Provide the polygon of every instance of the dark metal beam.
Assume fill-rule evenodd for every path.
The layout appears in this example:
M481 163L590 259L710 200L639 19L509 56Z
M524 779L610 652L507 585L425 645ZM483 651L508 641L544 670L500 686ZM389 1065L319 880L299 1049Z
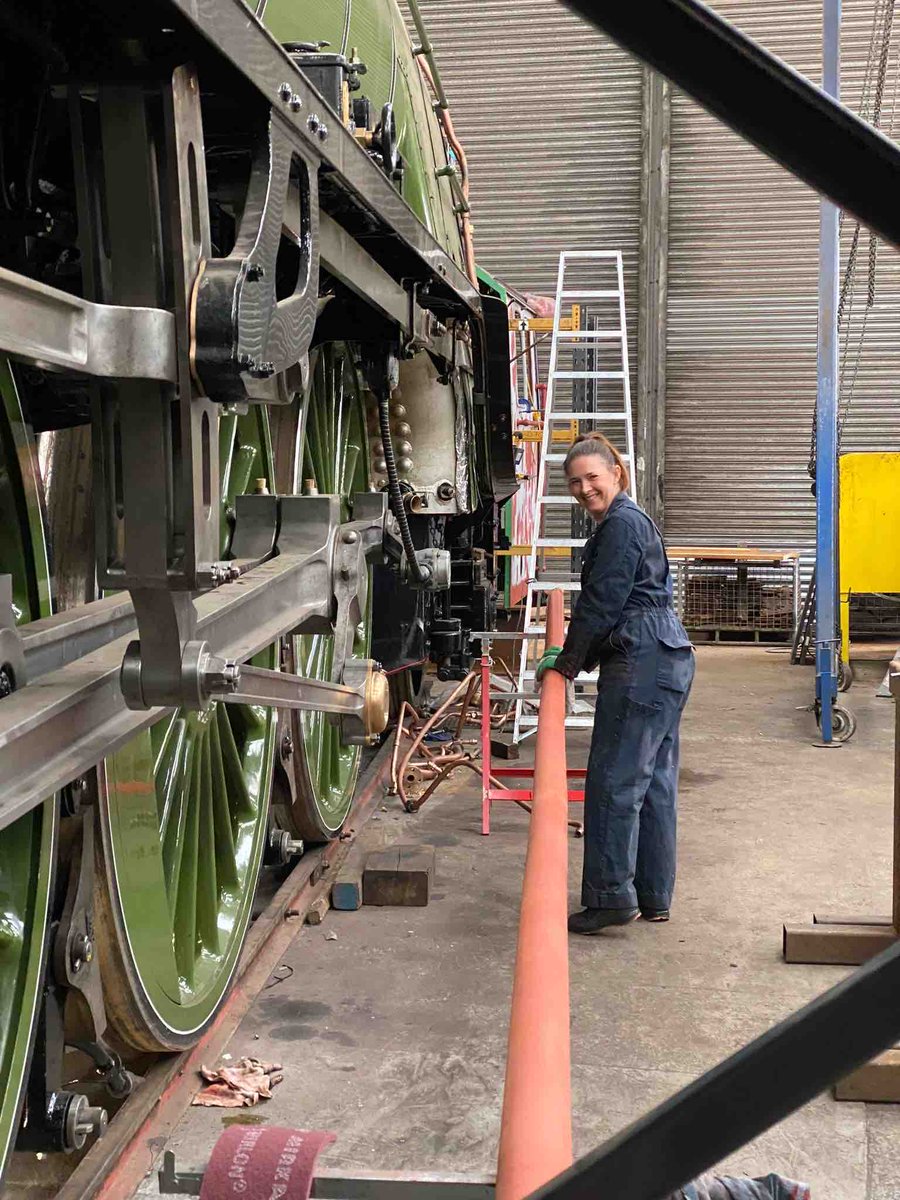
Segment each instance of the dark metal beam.
M645 66L642 84L642 119L641 210L640 227L637 380L637 480L639 501L660 529L664 529L664 480L665 446L668 248L671 88L667 79Z
M660 1200L687 1183L895 1042L900 1032L900 947L896 945L717 1066L533 1194L541 1200L594 1200L598 1197L626 1197L630 1200Z
M661 72L721 120L812 187L855 216L887 240L900 247L900 147L696 0L563 0L570 7L630 51Z

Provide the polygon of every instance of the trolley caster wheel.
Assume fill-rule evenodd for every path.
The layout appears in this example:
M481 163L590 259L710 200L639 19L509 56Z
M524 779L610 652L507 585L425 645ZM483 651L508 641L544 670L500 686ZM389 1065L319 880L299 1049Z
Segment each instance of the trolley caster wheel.
M844 742L849 740L856 731L857 724L855 716L851 710L835 705L832 709L832 739L837 742ZM821 729L821 713L817 711L817 724Z
M853 669L851 663L841 660L838 665L837 686L838 691L845 692L849 690L853 683L855 678Z

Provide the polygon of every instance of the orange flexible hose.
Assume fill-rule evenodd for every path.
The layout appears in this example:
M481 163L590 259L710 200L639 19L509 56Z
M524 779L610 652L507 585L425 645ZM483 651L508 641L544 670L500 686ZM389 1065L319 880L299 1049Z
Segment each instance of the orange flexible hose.
M548 671L542 684L535 752L534 795L524 876L511 1010L496 1189L496 1200L521 1200L572 1164L567 913L567 788L565 730L565 680L558 672ZM556 590L549 595L546 644L563 645L563 592Z

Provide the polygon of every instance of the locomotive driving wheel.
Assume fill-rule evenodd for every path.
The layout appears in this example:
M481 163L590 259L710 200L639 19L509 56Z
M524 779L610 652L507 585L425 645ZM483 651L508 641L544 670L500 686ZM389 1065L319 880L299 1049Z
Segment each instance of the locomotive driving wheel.
M352 495L369 490L369 470L365 412L360 380L351 345L338 341L319 346L312 369L301 446L295 457L293 489L341 496L342 520L352 519ZM339 729L320 712L291 713L292 780L291 794L277 808L279 820L297 836L309 842L325 842L339 833L349 811L360 766L361 747L342 744ZM292 638L286 652L293 670L303 676L329 681L333 663L333 638L323 633ZM371 611L370 607L355 631L352 658L367 658L371 633Z
M204 712L177 710L106 760L100 772L104 868L98 871L97 915L102 929L98 949L108 1016L122 1039L139 1050L175 1050L194 1043L216 1014L229 989L248 924L266 839L276 723L274 709L217 703ZM272 487L273 468L267 413L254 407L246 417L223 416L220 433L225 541L229 539L234 496L252 490L257 479ZM258 665L274 667L274 648L252 660Z
M50 799L2 831L0 838L0 1081L0 1174L15 1137L27 1073L38 1002L43 982L47 921L52 886L57 816L56 800ZM14 608L18 620L25 622L49 614L49 576L34 460L12 373L6 360L0 360L0 572L12 575ZM0 677L0 689L5 696L11 683L6 672Z

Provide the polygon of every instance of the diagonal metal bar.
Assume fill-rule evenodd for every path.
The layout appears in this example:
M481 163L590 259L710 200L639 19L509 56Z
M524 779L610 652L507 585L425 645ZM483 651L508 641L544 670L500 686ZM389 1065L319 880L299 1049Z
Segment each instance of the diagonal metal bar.
M900 209L895 200L900 191L900 147L697 0L563 0L572 9L663 74L739 134L892 243L900 247Z
M532 1195L543 1200L595 1200L599 1197L626 1197L630 1200L661 1200L779 1121L886 1048L894 1044L900 1034L900 944L883 952L855 973L771 1029L578 1162Z

